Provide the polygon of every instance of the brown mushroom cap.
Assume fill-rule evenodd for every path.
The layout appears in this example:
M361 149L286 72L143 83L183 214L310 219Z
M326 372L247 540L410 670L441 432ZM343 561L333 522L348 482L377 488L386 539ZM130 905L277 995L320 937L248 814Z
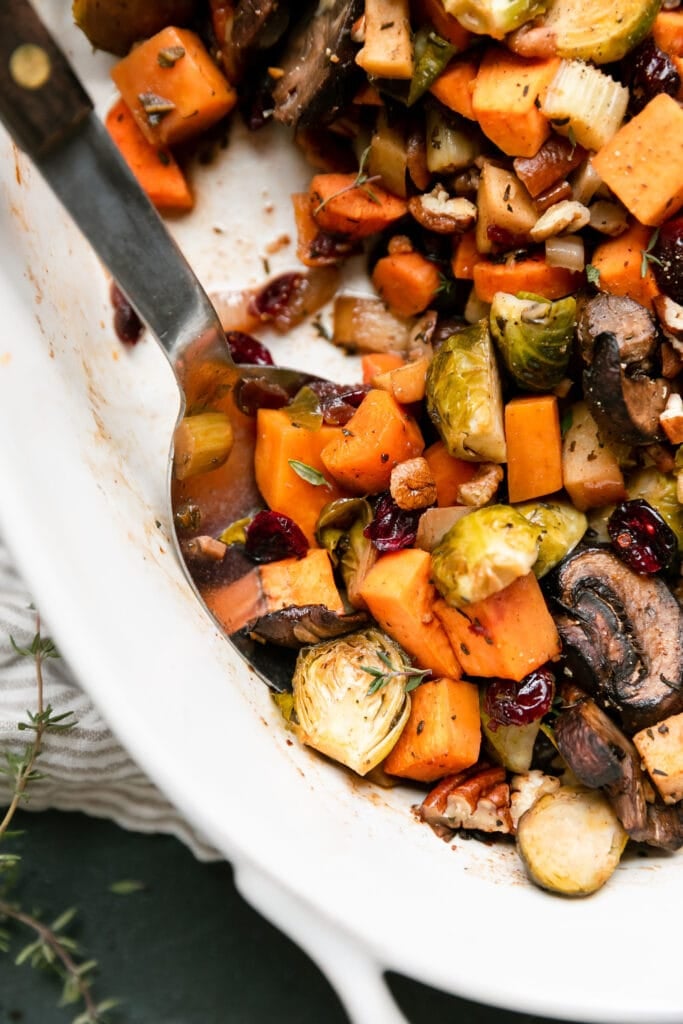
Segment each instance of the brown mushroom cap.
M576 332L582 357L587 364L592 363L594 342L598 335L607 332L614 334L617 340L621 362L626 365L645 362L651 358L656 345L657 338L654 320L647 309L629 297L601 292L591 297L582 294L577 301L577 311Z
M683 611L662 579L636 575L608 550L592 548L581 551L569 557L557 571L555 599L560 609L555 618L565 651L577 674L577 681L594 695L602 706L615 713L628 733L653 724L665 717L683 711Z

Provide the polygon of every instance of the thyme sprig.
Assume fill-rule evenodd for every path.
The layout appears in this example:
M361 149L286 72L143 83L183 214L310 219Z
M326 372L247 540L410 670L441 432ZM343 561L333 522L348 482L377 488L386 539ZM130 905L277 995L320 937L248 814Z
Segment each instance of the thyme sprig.
M62 983L60 1006L72 1006L80 1002L84 1010L73 1019L72 1024L104 1024L107 1012L118 1004L116 1000L108 999L97 1001L93 993L93 975L98 962L84 957L77 943L66 931L76 915L76 908L69 908L48 924L34 914L30 914L10 898L21 856L13 852L1 852L0 857L0 952L10 953L12 934L5 924L12 922L32 932L34 937L15 957L15 965L29 964L34 968L50 970L60 978ZM76 724L72 711L56 714L50 704L45 705L43 667L44 660L60 656L51 638L40 635L40 619L37 615L35 636L28 647L19 646L11 636L11 645L19 655L34 659L37 690L36 711L27 711L27 721L18 723L19 731L33 732L33 737L21 754L6 751L0 773L13 780L13 791L9 806L0 825L0 843L18 835L8 829L29 785L43 776L36 767L46 732L64 732Z
M432 671L428 669L423 670L408 666L397 670L386 652L381 651L377 653L379 659L386 667L388 671L383 671L375 666L367 665L362 665L361 669L370 675L373 679L367 692L368 697L372 695L388 684L391 679L402 677L406 679L405 692L408 693L417 688Z
M642 257L641 261L640 274L641 278L645 277L648 269L648 265L652 263L661 266L661 260L653 254L653 250L657 242L659 235L659 227L652 234L648 242L647 248L641 251Z
M372 202L377 205L381 205L381 201L369 186L380 179L381 175L368 175L365 170L371 147L368 145L361 155L358 171L354 181L338 190L325 198L317 205L313 211L313 217L317 216L319 212L323 210L328 203L342 195L357 188L364 192Z

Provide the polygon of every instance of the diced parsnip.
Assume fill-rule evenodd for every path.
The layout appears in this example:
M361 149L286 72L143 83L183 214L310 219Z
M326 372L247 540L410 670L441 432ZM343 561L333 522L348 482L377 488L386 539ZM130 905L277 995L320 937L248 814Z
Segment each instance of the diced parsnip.
M404 404L409 404L420 401L424 398L426 374L430 359L426 355L416 360L410 361L400 366L377 375L373 380L373 387L389 391L398 402Z
M441 540L446 533L458 520L472 510L469 506L461 505L431 508L425 510L420 517L416 537L415 546L430 553Z
M190 416L184 417L176 430L174 440L174 474L176 479L183 480L195 475L213 470L225 463L232 449L234 441L233 427L230 418L222 412L206 412Z
M489 228L495 228L521 242L529 239L531 231L538 219L538 213L531 198L522 183L513 173L486 161L480 176L477 198L478 216L476 228L477 249L481 254L493 251L494 245L490 237Z
M581 511L598 507L622 500L626 497L623 475L616 455L600 436L597 425L585 403L580 401L570 409L570 422L563 439L562 456L562 472L564 485L574 505Z
M585 264L585 255L583 238L578 235L560 235L547 239L545 246L545 256L548 266L564 268L574 272L580 272L584 270Z
M408 0L365 0L365 32L364 45L356 56L356 61L369 75L382 78L409 80L413 75L414 63L409 4Z
M375 132L372 137L368 162L368 169L371 176L378 176L382 185L390 192L403 198L407 195L406 175L408 162L408 154L406 133L394 118L390 124L385 109L381 109L378 115Z
M333 343L352 352L390 352L401 355L407 353L410 343L412 326L414 322L413 318L400 317L390 312L380 298L346 295L337 295L334 300L333 317Z
M673 804L683 799L683 714L678 714L667 718L653 726L644 729L634 735L633 740L653 784L666 804Z
M427 109L426 123L427 165L430 172L434 174L446 174L455 173L468 167L481 152L481 141L467 122L459 120L456 115L446 114L434 106Z
M554 793L543 796L520 818L517 834L517 848L531 878L543 888L569 896L587 895L599 889L615 871L629 837L606 798L600 791L569 787L562 787Z
M443 5L447 12L456 17L463 26L474 33L489 35L494 38L501 39L506 35L541 13L546 5L535 0L443 0Z
M619 129L625 115L629 97L629 90L600 70L579 60L563 60L558 70L541 100L541 110L560 134L570 137L587 149L598 150L614 136Z

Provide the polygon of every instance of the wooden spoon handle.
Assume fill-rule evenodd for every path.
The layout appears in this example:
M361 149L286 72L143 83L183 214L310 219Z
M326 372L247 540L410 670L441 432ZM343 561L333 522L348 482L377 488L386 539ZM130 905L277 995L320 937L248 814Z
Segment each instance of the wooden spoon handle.
M0 117L18 145L33 158L39 160L57 147L74 132L92 110L92 102L78 80L65 56L57 46L28 0L0 0Z

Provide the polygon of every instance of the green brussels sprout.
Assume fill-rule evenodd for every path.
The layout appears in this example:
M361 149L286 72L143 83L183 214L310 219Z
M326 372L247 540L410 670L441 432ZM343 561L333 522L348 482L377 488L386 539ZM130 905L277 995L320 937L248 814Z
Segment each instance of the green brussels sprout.
M443 0L443 6L448 13L456 17L464 27L474 33L488 35L500 40L506 35L545 11L546 3L538 0Z
M122 56L127 54L132 44L155 34L166 26L187 24L194 13L197 5L194 0L140 0L73 0L72 11L74 20L94 47Z
M369 628L341 638L304 648L298 654L293 679L294 707L298 735L301 741L362 775L366 774L383 760L394 746L407 721L410 710L410 698L406 690L406 683L413 669L408 658L400 646L376 628Z
M316 539L320 546L328 550L338 566L345 584L349 601L354 608L367 608L366 602L360 597L359 588L368 572L378 557L378 552L372 541L363 535L365 528L373 519L372 507L365 498L341 498L327 504L321 510L316 527Z
M509 372L520 387L533 391L546 391L556 387L566 375L572 347L576 314L576 300L571 296L554 302L526 292L516 295L498 291L494 296L489 315L491 332Z
M540 529L538 557L533 567L534 574L539 578L547 573L575 548L585 533L588 526L587 516L568 502L545 502L531 501L515 505L516 510Z
M641 498L648 502L651 506L657 510L673 531L677 539L679 551L683 551L683 506L679 503L677 495L677 480L673 474L665 474L654 467L648 467L637 472L628 479L626 488L629 499Z
M482 320L452 335L439 347L431 362L426 377L426 405L428 413L451 455L472 461L506 462L506 455L501 384L494 351L486 320Z
M432 552L432 579L447 603L455 607L463 608L505 588L516 579L529 573L537 559L541 529L510 506L494 505L474 510L464 516L450 528Z

